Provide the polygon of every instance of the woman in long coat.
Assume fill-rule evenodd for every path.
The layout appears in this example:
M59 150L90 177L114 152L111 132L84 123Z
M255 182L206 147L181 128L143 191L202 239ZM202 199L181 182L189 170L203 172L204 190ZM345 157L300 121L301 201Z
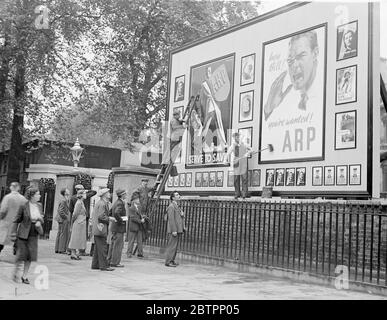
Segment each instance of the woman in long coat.
M37 261L38 241L38 235L43 233L43 216L41 204L37 202L40 200L40 193L38 189L33 187L27 189L25 197L27 198L28 202L21 207L15 218L12 228L12 232L11 234L13 239L17 239L17 248L15 268L13 278L15 282L18 282L19 269L24 261L24 270L21 279L24 284L30 284L27 275L32 261Z
M85 251L87 243L86 234L86 209L82 200L86 199L86 190L79 190L76 195L78 200L75 205L73 214L72 219L72 229L70 241L68 247L71 251L71 259L76 260L82 260L79 256L79 250L83 249Z

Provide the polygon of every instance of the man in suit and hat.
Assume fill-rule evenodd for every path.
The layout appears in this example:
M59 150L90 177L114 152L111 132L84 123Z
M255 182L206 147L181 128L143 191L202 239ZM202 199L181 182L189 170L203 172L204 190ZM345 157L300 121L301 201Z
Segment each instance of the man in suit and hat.
M124 235L126 232L126 223L125 219L126 217L125 200L127 195L126 191L122 189L118 189L116 192L118 199L113 203L111 211L112 213L112 217L116 219L116 222L112 222L111 229L112 234L111 243L109 247L109 254L110 260L109 262L112 267L125 267L120 264L124 242Z
M242 196L243 200L247 195L248 191L248 157L252 151L250 146L248 146L244 141L240 141L240 137L239 133L233 133L234 141L230 147L225 158L226 161L232 153L233 155L234 153L233 170L234 179L235 197L236 199L241 196L240 186L242 181Z
M92 262L91 269L99 269L102 271L113 271L114 269L109 267L107 259L108 250L107 241L108 229L109 221L116 221L114 217L109 217L109 206L110 192L109 188L104 188L100 190L100 200L96 204L93 211L92 220L92 235L94 238L95 245Z
M131 205L128 212L129 220L129 229L128 240L127 257L129 258L132 256L133 248L135 240L137 240L138 257L143 258L143 224L146 222L142 214L142 210L140 202L140 194L137 190L132 194L131 201Z

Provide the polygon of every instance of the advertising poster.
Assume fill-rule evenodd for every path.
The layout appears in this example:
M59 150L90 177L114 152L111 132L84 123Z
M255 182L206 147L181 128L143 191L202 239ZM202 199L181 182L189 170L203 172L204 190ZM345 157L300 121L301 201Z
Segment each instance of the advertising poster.
M185 79L185 76L183 75L175 78L175 96L174 101L176 102L184 100Z
M347 185L347 174L348 176L347 169L347 165L343 165L341 166L337 166L336 169L337 170L336 175L337 180L336 183L338 185Z
M361 183L361 165L350 165L349 168L349 175L350 173L349 180L349 184L352 185L360 185Z
M323 159L325 96L326 36L326 24L310 29L301 31L267 43L263 44L263 60L261 114L261 136L260 149L272 143L275 151L260 153L260 162L286 162L290 160L309 159Z
M246 92L240 93L239 108L239 122L251 121L253 119L253 115L254 95L254 91L250 91Z
M285 185L288 186L294 186L295 184L295 168L287 168L286 171L286 181Z
M332 166L327 166L325 167L324 168L324 185L328 186L330 185L334 185L335 183L335 168Z
M284 186L285 170L281 168L282 169L276 169L276 180L275 185L278 186Z
M337 70L336 79L336 104L341 104L353 102L356 102L357 98L357 90L356 86L357 82L357 66L352 66L344 68Z
M241 77L240 84L241 86L254 83L255 71L255 54L250 54L252 55L245 56L241 58Z
M223 187L224 173L223 171L218 171L217 173L216 182L216 186L219 187Z
M349 23L342 25L337 28L337 60L341 60L351 58L357 56L357 52L358 48L357 46L358 40L358 25L357 20Z
M275 170L273 169L267 169L266 172L266 186L274 186Z
M312 172L312 185L315 186L320 186L322 185L323 177L323 171L322 167L313 167Z
M190 83L190 95L200 95L199 100L191 115L190 122L190 126L188 131L187 156L186 166L204 166L213 166L219 164L224 165L225 158L227 153L227 134L231 126L232 103L234 80L234 55L232 55L198 65L191 68Z
M336 117L335 140L335 150L344 149L349 149L356 148L356 110L353 111L336 113Z
M306 168L304 167L302 168L296 168L296 186L305 186L306 182Z
M192 173L186 173L186 187L191 187L192 183Z
M195 175L195 187L201 187L202 185L202 173L200 172L196 172Z

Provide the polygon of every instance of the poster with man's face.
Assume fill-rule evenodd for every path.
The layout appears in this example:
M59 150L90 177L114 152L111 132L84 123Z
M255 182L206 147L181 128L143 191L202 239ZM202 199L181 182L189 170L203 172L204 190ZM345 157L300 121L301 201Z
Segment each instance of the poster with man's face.
M183 75L175 78L175 96L174 101L176 102L184 100L185 79L185 76Z
M275 151L260 153L260 162L283 162L288 160L305 159L323 159L324 123L325 97L326 35L326 25L323 25L268 42L263 45L263 61L261 111L261 140L260 149L272 143Z
M349 168L349 175L350 173L349 180L349 184L352 185L360 185L361 183L361 166L359 165L350 165Z
M232 103L234 80L234 55L230 55L216 60L191 67L190 86L190 96L195 96L199 95L199 99L191 114L190 125L188 130L187 157L186 166L206 166L220 164L224 164L224 160L227 152L227 134L231 126Z

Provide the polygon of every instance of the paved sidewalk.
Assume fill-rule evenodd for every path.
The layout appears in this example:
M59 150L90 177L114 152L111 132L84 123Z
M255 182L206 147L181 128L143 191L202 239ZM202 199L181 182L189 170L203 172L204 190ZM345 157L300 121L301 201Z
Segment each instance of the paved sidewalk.
M289 280L248 273L235 272L222 267L184 263L176 268L165 268L162 258L152 257L141 259L134 257L130 259L124 258L122 262L126 268L118 268L112 272L102 272L98 270L91 270L91 257L82 257L81 261L70 260L69 256L54 254L54 240L39 240L39 261L32 264L29 277L31 285L16 284L10 280L13 268L11 248L7 247L0 256L0 299L108 299L116 300L129 299L146 300L168 299L197 299L201 300L222 299L363 299L387 299L386 297L365 293L349 291L311 284L299 283ZM38 265L48 266L49 274L49 290L37 290L34 285L37 275L33 272Z

